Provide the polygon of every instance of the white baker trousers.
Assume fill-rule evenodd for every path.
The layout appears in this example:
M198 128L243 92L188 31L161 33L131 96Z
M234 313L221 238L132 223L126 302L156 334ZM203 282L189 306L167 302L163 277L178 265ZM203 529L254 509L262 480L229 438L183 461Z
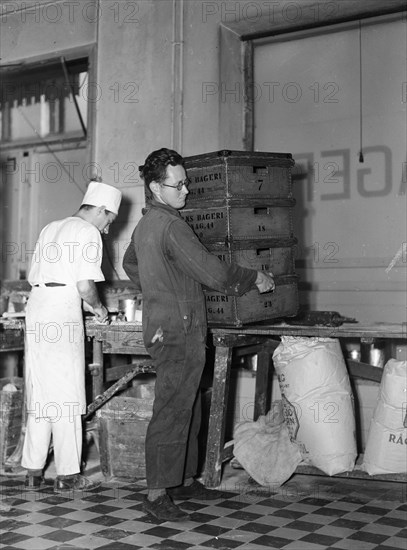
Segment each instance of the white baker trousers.
M51 437L53 442L56 472L58 476L75 474L80 472L81 468L82 438L82 419L80 415L64 416L57 417L53 419L48 417L36 418L35 414L27 414L27 428L23 450L22 466L27 469L38 470L42 470L46 463Z
M25 389L27 398L27 426L22 461L23 467L36 470L44 468L52 438L57 475L70 475L80 472L82 444L82 414L86 411L84 336L81 301L76 287L64 286L62 287L34 287L31 292L26 313Z

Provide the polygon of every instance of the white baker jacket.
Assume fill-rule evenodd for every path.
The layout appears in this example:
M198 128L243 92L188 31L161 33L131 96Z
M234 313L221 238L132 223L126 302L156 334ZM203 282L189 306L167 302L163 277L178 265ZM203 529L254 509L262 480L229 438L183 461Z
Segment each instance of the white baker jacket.
M104 281L104 276L101 270L102 250L102 241L99 229L78 217L69 217L62 220L52 222L43 229L38 239L32 261L28 279L33 288L26 309L26 378L27 412L35 414L36 418L51 417L55 422L58 418L86 413L85 381L84 332L81 302L76 283L82 280ZM51 282L66 286L44 286Z

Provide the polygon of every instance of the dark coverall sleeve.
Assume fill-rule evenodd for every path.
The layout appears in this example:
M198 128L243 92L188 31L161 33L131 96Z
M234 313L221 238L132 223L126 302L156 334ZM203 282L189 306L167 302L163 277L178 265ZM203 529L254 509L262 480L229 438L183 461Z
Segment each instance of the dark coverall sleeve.
M125 272L133 284L135 285L137 293L141 293L141 287L139 273L137 255L135 251L133 237L132 235L132 239L124 255L122 265Z
M240 296L250 290L254 285L257 278L257 271L247 268L245 268L233 263L230 264L222 261L216 256L210 253L200 241L189 226L182 220L175 220L170 226L165 241L168 255L176 258L176 262L179 268L188 276L197 281L206 287L228 295L236 295Z

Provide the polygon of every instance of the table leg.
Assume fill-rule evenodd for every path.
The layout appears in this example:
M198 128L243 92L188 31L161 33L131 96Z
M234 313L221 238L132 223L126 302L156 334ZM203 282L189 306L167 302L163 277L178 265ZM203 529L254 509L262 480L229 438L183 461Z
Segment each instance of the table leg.
M370 353L373 343L374 345L375 339L370 337L368 338L364 337L360 339L360 361L364 363L370 364Z
M89 366L90 371L92 376L92 401L94 401L96 397L102 394L104 385L103 382L103 351L102 342L93 337L93 362Z
M258 353L257 370L256 374L255 393L254 411L253 420L256 421L261 415L265 415L267 411L269 388L269 371L271 360L270 352L266 347Z
M218 487L221 481L222 467L222 458L224 445L225 431L225 424L227 408L228 394L230 373L232 358L232 347L227 347L217 346L215 354L214 375L210 410L205 469L203 476L205 486L210 487Z
M270 405L269 398L271 399L271 380L270 369L274 368L272 358L272 354L279 344L279 341L267 341L262 345L261 349L258 353L257 370L256 374L255 397L253 421L257 421L258 417L267 413Z

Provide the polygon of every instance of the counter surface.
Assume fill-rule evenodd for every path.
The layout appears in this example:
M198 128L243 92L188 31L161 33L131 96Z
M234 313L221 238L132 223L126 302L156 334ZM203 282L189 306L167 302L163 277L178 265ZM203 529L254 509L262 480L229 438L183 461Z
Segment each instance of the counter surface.
M354 323L344 324L338 327L289 325L285 323L280 323L276 324L266 324L246 325L242 327L213 327L209 326L209 330L214 336L219 337L226 335L236 335L273 336L299 336L322 337L373 338L402 339L407 339L407 323L399 324L390 324L378 323L369 325L355 324ZM95 336L100 337L107 331L130 332L142 332L142 325L137 322L113 322L109 324L96 323L93 319L86 321L86 334L91 337Z

